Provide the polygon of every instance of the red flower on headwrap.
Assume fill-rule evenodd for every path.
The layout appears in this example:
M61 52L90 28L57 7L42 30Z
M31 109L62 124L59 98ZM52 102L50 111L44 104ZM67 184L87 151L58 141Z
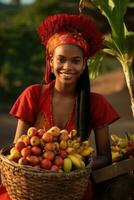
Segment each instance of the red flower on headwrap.
M94 55L102 46L103 38L100 32L97 31L96 24L89 17L89 16L73 14L69 15L70 14L55 14L57 15L50 16L41 23L38 27L38 31L41 38L42 44L47 47L46 58L46 68L45 81L48 82L50 81L50 65L49 61L50 57L50 49L52 50L53 49L57 46L63 43L62 39L64 38L64 44L65 43L74 44L82 48L85 56L90 57ZM57 37L53 42L57 44L54 46L55 45L52 46L50 42L51 41L53 37ZM67 36L67 33L71 36L65 39L65 37ZM60 34L58 36L61 36L58 38L56 34ZM63 32L64 33L66 34L66 36L64 36Z

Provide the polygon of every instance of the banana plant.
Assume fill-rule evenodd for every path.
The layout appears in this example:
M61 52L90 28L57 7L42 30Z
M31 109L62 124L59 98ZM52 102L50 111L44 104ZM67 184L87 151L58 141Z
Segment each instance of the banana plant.
M104 48L103 48L101 53L108 54L109 54L115 57L120 63L122 67L124 74L129 93L131 102L131 107L134 118L134 32L132 32L128 31L126 26L124 22L124 16L127 10L129 2L129 0L80 0L79 5L79 9L82 13L82 9L87 6L87 8L89 3L90 3L100 10L101 14L105 16L106 17L111 28L111 32L109 37L105 38L104 44ZM100 66L100 62L98 62L100 57L100 52L99 55L97 55L93 58L90 61L90 63L97 66L97 61Z

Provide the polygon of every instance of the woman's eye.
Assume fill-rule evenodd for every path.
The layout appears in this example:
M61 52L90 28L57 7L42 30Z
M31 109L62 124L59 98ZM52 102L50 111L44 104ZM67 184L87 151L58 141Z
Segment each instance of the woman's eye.
M61 63L64 63L65 61L66 60L62 58L58 58L57 61Z
M80 60L72 60L72 63L77 64L81 63L80 62Z

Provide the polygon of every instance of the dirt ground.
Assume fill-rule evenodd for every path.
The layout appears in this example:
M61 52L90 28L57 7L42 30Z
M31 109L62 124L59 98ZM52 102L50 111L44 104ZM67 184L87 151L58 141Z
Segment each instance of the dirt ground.
M130 99L126 85L123 73L120 71L116 72L113 72L99 77L93 81L91 83L91 87L92 91L97 92L104 95L115 108L119 113L121 117L119 120L110 125L110 134L114 133L119 135L124 136L125 132L130 131L130 132L134 132L134 120L132 115L130 103ZM0 148L12 142L14 136L16 125L16 121L13 117L9 116L8 112L2 112L2 114L0 114ZM93 134L91 135L92 139L94 140ZM0 105L1 109L3 105Z

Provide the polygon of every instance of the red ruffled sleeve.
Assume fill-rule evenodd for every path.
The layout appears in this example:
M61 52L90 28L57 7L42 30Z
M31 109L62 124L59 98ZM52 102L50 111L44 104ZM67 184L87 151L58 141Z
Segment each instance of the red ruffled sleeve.
M120 118L119 114L117 112L113 107L106 99L105 97L99 94L95 93L91 93L91 111L92 127L93 129L105 127L103 126L108 125Z
M18 98L14 104L10 111L10 114L14 116L19 119L20 119L32 125L35 122L37 113L38 112L38 108L39 102L38 104L39 98L39 97L42 85L40 84L34 84L36 85L32 85L25 89L22 93Z

